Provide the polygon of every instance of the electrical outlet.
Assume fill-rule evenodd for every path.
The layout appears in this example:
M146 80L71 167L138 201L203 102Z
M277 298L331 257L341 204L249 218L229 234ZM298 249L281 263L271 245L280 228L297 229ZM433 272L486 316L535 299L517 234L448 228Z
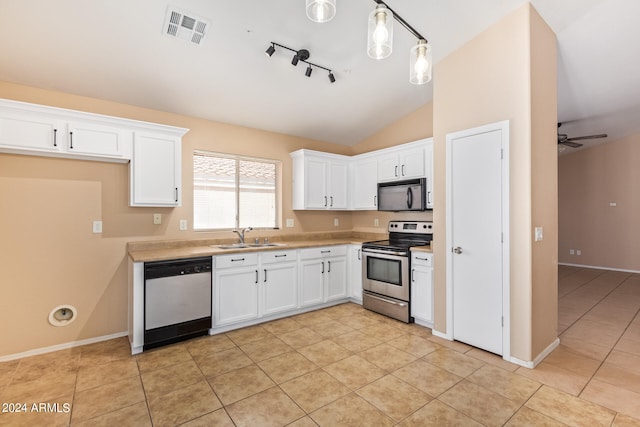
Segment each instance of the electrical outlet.
M581 256L581 250L577 249L579 250L576 250L576 254L577 256Z
M156 225L160 225L162 222L162 215L159 213L154 213L153 216L153 224Z
M93 233L97 234L102 233L102 221L96 220L97 221L93 221L93 225L92 229Z
M183 220L185 219L179 221L179 229L182 231L186 231L188 227L187 222L187 220Z
M575 255L575 253L574 249L570 249L569 252L570 255Z
M290 228L294 227L294 219L288 218L286 220L286 227Z
M380 219L376 218L374 220L374 226L377 227L379 226L379 220Z
M334 218L334 226L337 226L335 227L339 226L339 220L338 218Z

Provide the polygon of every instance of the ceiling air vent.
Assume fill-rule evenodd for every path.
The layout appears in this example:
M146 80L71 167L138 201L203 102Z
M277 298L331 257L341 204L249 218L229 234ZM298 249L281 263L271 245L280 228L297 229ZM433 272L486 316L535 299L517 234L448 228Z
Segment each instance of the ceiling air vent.
M205 38L206 32L209 26L209 21L193 14L173 7L169 7L167 14L163 31L165 35L193 43L197 45L201 45Z

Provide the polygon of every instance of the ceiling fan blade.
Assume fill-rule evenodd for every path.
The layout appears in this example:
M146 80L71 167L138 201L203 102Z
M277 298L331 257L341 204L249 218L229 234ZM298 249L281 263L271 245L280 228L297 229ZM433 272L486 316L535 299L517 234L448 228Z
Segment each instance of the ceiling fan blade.
M577 148L583 146L583 144L579 143L571 142L570 140L566 140L559 143L560 144L565 145L573 148Z
M605 138L609 135L605 134L596 134L598 135L593 135L577 137L568 138L566 141L575 141L593 139L601 138Z

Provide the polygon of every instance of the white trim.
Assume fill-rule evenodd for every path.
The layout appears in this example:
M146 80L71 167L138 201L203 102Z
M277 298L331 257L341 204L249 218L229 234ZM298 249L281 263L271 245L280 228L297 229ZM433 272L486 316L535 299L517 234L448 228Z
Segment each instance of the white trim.
M587 268L605 270L634 273L640 273L640 270L622 269L603 266L597 266L585 265L566 263L558 263L558 265L568 266L573 267Z
M502 356L504 360L510 360L510 235L510 156L509 152L510 142L510 129L508 119L470 129L450 133L446 135L446 230L445 235L446 247L446 334L442 337L453 341L453 284L452 280L453 274L453 265L452 252L447 249L453 247L451 226L453 221L452 214L452 190L451 186L453 169L452 148L454 140L463 137L496 131L501 131L503 156L502 165L502 213L503 217L502 226L503 239L502 256L502 271L503 287L502 316L504 320L502 334L503 346Z
M532 361L525 361L512 357L507 360L513 363L531 369L533 369L545 358L554 350L558 347L561 339L557 338L546 348Z
M445 339L449 341L453 341L453 339L448 336L446 332L445 333L432 329L432 335L436 336L437 337Z
M26 351L24 352L4 356L0 356L0 362L4 362L19 359L26 357L48 353L71 348L77 347L122 337L127 336L129 332L125 331L113 334L77 341L70 342Z

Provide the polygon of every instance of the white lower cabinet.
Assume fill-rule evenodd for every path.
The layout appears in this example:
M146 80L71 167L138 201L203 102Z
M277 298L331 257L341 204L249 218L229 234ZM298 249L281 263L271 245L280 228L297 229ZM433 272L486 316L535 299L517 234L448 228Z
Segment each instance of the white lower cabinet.
M297 273L297 253L294 249L287 251L278 251L265 253L261 254L261 271L263 276L260 287L263 293L263 302L261 314L265 315L279 313L297 308L298 302L297 292L298 288Z
M297 308L297 254L295 250L284 250L260 253L254 252L219 256L215 257L214 296L213 318L215 327L257 319L264 316L291 310Z
M353 299L361 303L362 301L362 245L358 244L349 245L348 259L349 265L349 296Z
M433 254L421 252L412 252L411 263L411 315L414 319L416 323L431 327L433 326Z
M342 299L347 297L347 248L344 246L334 246L304 249L300 250L300 273L299 277L300 285L300 307L313 305L334 300Z
M246 253L220 256L215 257L214 291L214 327L258 318L259 312L258 284L259 278L258 253Z

